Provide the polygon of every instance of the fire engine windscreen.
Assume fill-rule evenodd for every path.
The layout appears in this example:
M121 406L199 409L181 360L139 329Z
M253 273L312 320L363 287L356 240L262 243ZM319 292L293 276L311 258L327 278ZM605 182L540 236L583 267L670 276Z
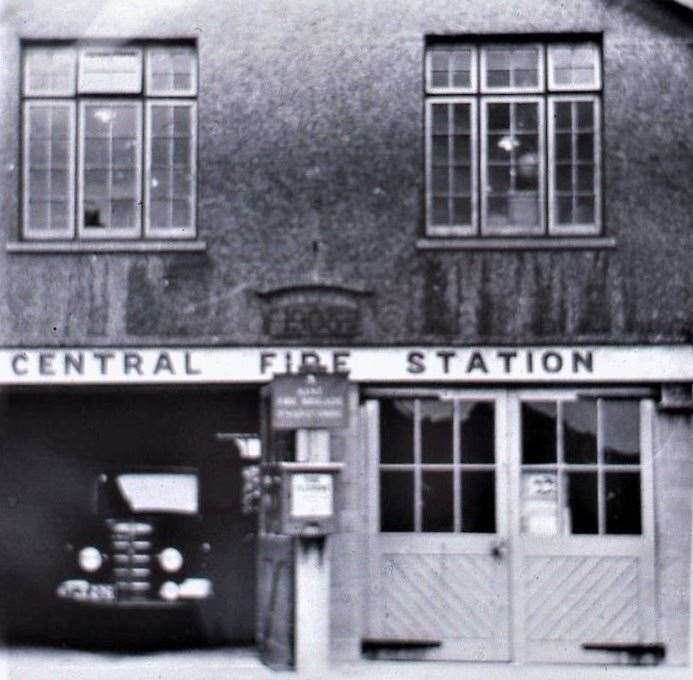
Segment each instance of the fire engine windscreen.
M198 477L194 474L168 473L128 473L116 476L118 490L133 512L168 512L184 514L196 514L198 510Z

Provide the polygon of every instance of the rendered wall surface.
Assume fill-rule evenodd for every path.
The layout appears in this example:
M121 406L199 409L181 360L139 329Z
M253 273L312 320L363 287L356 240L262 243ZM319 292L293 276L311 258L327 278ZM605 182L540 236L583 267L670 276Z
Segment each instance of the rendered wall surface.
M667 646L667 662L674 664L685 664L688 654L688 635L690 604L691 506L691 491L693 476L693 461L691 441L691 416L660 415L656 422L654 457L656 546L658 587L659 629L660 636Z
M142 37L197 37L200 67L198 230L207 252L194 254L33 254L0 252L0 340L5 344L130 344L185 341L232 343L268 343L260 318L260 302L253 291L315 279L356 286L374 292L366 303L370 317L358 342L689 342L692 242L689 211L692 189L687 179L691 150L691 20L662 2L613 3L601 0L492 2L406 1L387 3L369 0L325 4L315 0L212 3L208 2L38 2L6 2L2 22L0 205L2 241L18 239L19 38ZM604 32L604 177L606 234L617 238L616 250L487 252L427 251L415 247L423 226L423 47L426 34L581 32Z

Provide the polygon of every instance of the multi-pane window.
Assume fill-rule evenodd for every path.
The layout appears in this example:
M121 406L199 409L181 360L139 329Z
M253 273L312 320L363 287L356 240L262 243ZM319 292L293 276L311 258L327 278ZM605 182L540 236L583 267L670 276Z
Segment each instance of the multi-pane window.
M426 55L426 232L433 236L556 236L600 234L601 230L600 104L601 98L600 50L596 42L582 41L573 43L540 44L527 42L474 44L444 42L430 45Z
M24 50L23 107L23 237L29 239L93 239L188 238L195 235L197 66L194 46L163 43L147 45L27 45Z
M640 403L636 400L599 399L570 401L524 401L521 408L522 526L524 532L544 535L597 534L638 534L642 533Z
M435 399L385 399L380 401L380 529L384 532L441 532L496 533L496 473L495 406L491 401L443 401Z

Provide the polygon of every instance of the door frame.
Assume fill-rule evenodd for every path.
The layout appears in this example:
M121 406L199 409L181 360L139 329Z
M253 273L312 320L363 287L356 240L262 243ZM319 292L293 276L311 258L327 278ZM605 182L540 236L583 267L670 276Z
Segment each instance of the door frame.
M615 556L640 554L640 569L638 579L642 616L638 633L643 642L657 641L657 629L653 452L655 419L655 405L650 392L641 388L586 389L577 387L556 386L548 388L466 387L440 388L366 388L362 391L363 451L366 458L367 471L365 489L368 502L367 541L369 591L364 599L365 637L377 637L382 612L373 589L380 580L380 546L379 431L367 423L377 423L377 398L432 398L482 400L493 400L496 408L496 540L507 541L508 589L508 621L509 659L516 663L528 662L529 656L525 617L526 595L523 580L526 557L542 550L548 554L565 555L580 555L589 546L601 554ZM548 537L552 545L541 536L522 535L521 526L521 417L520 406L523 400L555 400L572 401L581 396L629 398L640 400L640 455L642 533L637 536L601 535ZM588 652L573 661L606 662L616 660L613 655ZM419 533L420 540L437 534Z
M390 553L425 552L438 545L449 543L458 545L465 544L469 554L488 554L494 545L509 546L510 532L507 480L509 479L506 441L508 436L507 405L507 390L492 388L472 388L466 389L390 388L364 389L362 395L365 401L361 408L363 450L366 458L367 471L365 483L368 502L367 534L368 578L367 595L364 599L366 606L364 612L365 638L381 638L383 612L380 605L381 557L384 548ZM440 398L444 394L446 400L494 402L495 426L494 436L495 448L495 498L496 532L492 534L427 532L395 533L380 533L379 435L377 398L425 399ZM512 653L512 634L511 567L512 552L508 550L501 560L506 563L504 579L507 593L505 627L498 637L506 649L498 661L510 661ZM425 658L446 658L432 649ZM420 451L415 456L415 465L420 462ZM409 546L397 544L409 542Z

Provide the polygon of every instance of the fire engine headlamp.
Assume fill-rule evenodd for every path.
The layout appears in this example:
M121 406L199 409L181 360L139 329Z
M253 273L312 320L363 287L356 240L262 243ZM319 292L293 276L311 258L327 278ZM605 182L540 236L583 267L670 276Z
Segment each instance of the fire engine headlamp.
M81 549L78 555L78 562L79 566L83 571L90 572L98 571L102 565L103 561L100 551L97 548L89 546Z
M164 582L160 588L159 593L160 597L165 600L171 602L177 600L179 596L180 591L179 586L175 583L171 581L166 581L168 582Z
M175 548L168 547L162 550L158 557L159 563L162 569L167 572L172 573L180 570L183 564L183 557L180 551Z

